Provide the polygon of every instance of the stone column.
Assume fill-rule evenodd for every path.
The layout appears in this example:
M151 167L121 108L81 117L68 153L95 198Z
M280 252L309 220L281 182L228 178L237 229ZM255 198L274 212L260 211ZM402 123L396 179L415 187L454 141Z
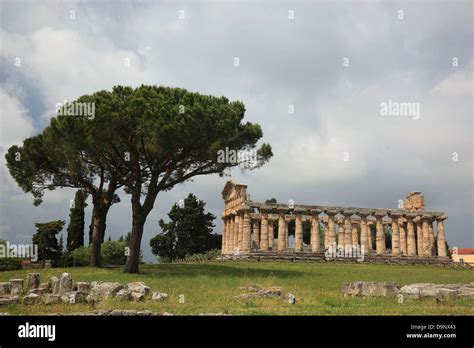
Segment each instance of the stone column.
M229 216L227 217L228 225L228 229L229 233L228 238L228 253L232 253L233 251L233 238L234 240L233 233L233 216Z
M297 216L296 214L295 225L295 252L302 252L303 250L303 237L302 220L302 216L298 214Z
M379 255L385 255L386 253L385 236L384 232L382 219L383 215L379 214L376 214L376 254Z
M239 239L240 221L240 217L239 215L235 215L234 217L233 236L234 237L233 248L234 253L240 252L239 251Z
M224 254L226 253L227 243L227 239L228 235L226 232L226 221L224 217L221 217L222 223L222 232L221 249L221 253Z
M273 250L274 242L274 221L270 219L269 221L268 230L268 247L271 252Z
M251 227L251 221L250 216L248 212L244 212L244 221L243 238L243 242L242 249L243 253L248 253L250 249L250 237L251 231L250 233Z
M423 233L421 217L417 216L414 220L414 221L416 225L416 245L417 255L419 256L423 256Z
M367 219L367 215L359 214L361 218L360 227L361 225L361 248L363 255L367 255L369 250L368 242L369 244L368 236Z
M368 248L368 252L372 251L373 250L372 235L373 237L372 228L373 222L369 222L368 220L367 225L367 230Z
M344 225L345 223L344 232L345 237L344 239L344 243L345 247L351 246L353 244L352 241L351 224L350 220L350 216L344 216Z
M430 246L430 255L432 256L436 256L436 242L434 234L433 224L433 220L430 220L429 223L429 228Z
M429 229L429 225L430 217L426 215L425 214L422 218L422 222L423 240L423 256L431 256L431 251Z
M355 245L359 245L357 226L358 226L358 222L352 221L352 244Z
M229 253L235 252L234 251L234 217L235 216L231 215L227 217L227 218L229 222Z
M444 225L443 221L447 218L444 216L442 217L437 218L437 246L438 256L443 258L447 257L446 245L445 240Z
M266 215L262 215L261 226L261 237L260 244L259 246L261 251L266 252L269 250L269 246L268 227L268 219Z
M324 246L326 249L329 245L329 241L328 224L325 222L323 222L324 239Z
M244 222L243 215L241 214L236 215L240 218L237 219L239 220L238 229L238 244L237 249L238 253L240 253L242 252L243 242L243 232Z
M399 228L400 242L400 254L403 255L407 255L407 245L405 223L404 218L399 218L398 221Z
M329 245L334 246L332 245L336 243L335 226L335 221L334 223L335 213L333 212L328 212L328 239Z
M222 239L221 252L222 254L226 254L227 252L228 245L227 241L228 237L227 222L225 218L223 216L222 221L222 227L223 225L222 234Z
M316 215L312 216L311 225L311 249L313 253L317 253L319 251L320 243L320 239L319 222L318 217L319 216Z
M338 227L338 245L343 246L344 246L345 233L344 230L344 219L342 218L337 221Z
M229 215L227 216L228 224L228 229L229 233L228 240L228 253L232 253L233 252L234 244L234 236L233 232L234 224L234 217L233 215Z
M222 237L221 248L221 252L222 254L226 254L227 252L228 244L227 239L228 241L228 229L226 223L226 218L222 217Z
M416 256L417 252L417 246L415 238L414 223L412 219L411 218L407 218L407 252L408 256Z
M280 214L278 222L278 253L282 253L286 248L285 232L286 228L286 221L284 216Z
M260 248L259 246L260 242L259 233L259 222L258 220L254 220L253 223L253 239L252 237L253 242L252 249L258 250Z
M392 217L392 226L391 224L392 234L391 238L392 244L392 255L397 257L400 253L400 235L398 222L396 217Z
M288 250L289 246L289 220L288 222L285 218L285 249Z

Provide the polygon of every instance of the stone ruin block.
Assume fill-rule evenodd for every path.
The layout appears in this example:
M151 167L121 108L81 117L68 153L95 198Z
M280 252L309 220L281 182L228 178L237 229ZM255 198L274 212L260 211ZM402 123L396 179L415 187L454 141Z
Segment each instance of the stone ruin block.
M38 288L39 289L44 289L46 293L47 292L50 292L51 289L50 284L49 282L44 282L46 283L41 283Z
M131 293L135 292L141 294L145 296L149 293L150 289L145 283L141 282L130 282L132 283L128 283L126 287Z
M4 282L0 283L0 295L5 295L10 294L11 287L11 283L9 282Z
M40 299L40 295L34 294L35 293L31 293L23 297L23 304L27 305L31 305L37 303Z
M59 294L60 286L60 282L58 278L54 276L53 277L52 276L48 282L50 285L51 292L54 294Z
M59 281L59 294L62 294L67 293L72 291L73 281L72 283L72 278L70 273L63 273Z
M70 291L72 292L63 293L60 297L62 302L68 304L84 303L86 302L86 298L85 294L79 291Z
M369 297L392 297L397 295L398 291L398 284L391 282L364 282L362 285L362 291L361 295Z
M23 288L24 280L22 279L12 279L10 280L11 286L11 290L10 288L11 295L19 295L23 293Z
M73 290L81 292L86 294L88 293L90 288L90 284L86 282L76 282L73 288Z
M95 281L90 284L90 298L98 300L105 299L113 298L118 292L124 288L123 285L117 282L105 282Z
M395 296L398 292L398 285L393 282L369 282L357 281L355 282L348 282L342 283L341 288L344 295L358 296L371 297L390 297Z
M61 298L59 295L51 294L44 294L41 298L41 302L46 305L50 305L59 303L61 302Z
M159 292L153 292L152 296L152 300L158 301L162 301L168 298L169 297L168 294Z
M38 273L28 273L27 276L27 284L28 290L36 289L39 287L40 283L40 274Z
M341 289L344 295L358 296L361 295L363 282L345 282L341 284Z
M131 292L129 290L125 289L120 289L115 296L116 299L124 301L129 301L131 298Z
M416 191L414 192L410 192L406 198L403 202L403 209L407 210L411 210L418 211L425 210L425 205L424 196L420 194L422 193L420 192Z
M136 292L131 292L130 295L130 297L132 300L137 302L142 301L146 298L145 297L142 293Z
M0 296L0 305L5 305L14 304L18 303L19 297L20 296L14 295L16 296L8 295L6 296Z

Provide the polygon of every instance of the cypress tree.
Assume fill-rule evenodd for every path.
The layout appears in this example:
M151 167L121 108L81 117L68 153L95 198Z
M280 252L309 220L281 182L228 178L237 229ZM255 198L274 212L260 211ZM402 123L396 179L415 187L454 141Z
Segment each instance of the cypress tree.
M70 221L67 230L67 250L72 251L84 245L84 224L85 226L84 218L85 214L84 209L86 205L85 201L87 197L83 190L78 190L75 195L74 203L70 209Z

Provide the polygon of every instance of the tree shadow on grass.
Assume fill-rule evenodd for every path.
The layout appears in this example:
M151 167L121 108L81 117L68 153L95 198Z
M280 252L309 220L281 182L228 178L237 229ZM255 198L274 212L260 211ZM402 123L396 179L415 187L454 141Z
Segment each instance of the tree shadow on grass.
M257 268L253 266L248 268L244 267L237 267L229 265L205 264L159 264L161 265L147 266L141 266L140 270L143 275L154 275L160 277L164 276L181 277L204 276L217 277L221 277L225 276L229 277L263 277L274 276L280 278L300 277L304 275L304 272L293 270L268 269L263 265Z

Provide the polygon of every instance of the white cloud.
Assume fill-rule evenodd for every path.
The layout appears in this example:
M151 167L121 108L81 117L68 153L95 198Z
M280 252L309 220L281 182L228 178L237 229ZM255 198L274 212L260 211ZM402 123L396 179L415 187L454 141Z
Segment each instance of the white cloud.
M15 57L21 57L22 65L18 70L24 78L33 81L48 109L45 117L52 117L55 104L64 100L72 100L82 95L103 89L108 89L117 84L137 86L142 83L150 83L151 79L142 69L140 55L130 50L118 49L106 38L78 32L68 29L59 30L49 27L44 27L29 35L12 34L2 30L0 35L4 43L3 55L8 62L13 62Z
M0 146L3 152L9 147L23 140L24 138L33 134L33 123L27 112L27 110L17 97L13 96L4 88L0 88L0 101L1 105L0 114L1 134L0 141Z

